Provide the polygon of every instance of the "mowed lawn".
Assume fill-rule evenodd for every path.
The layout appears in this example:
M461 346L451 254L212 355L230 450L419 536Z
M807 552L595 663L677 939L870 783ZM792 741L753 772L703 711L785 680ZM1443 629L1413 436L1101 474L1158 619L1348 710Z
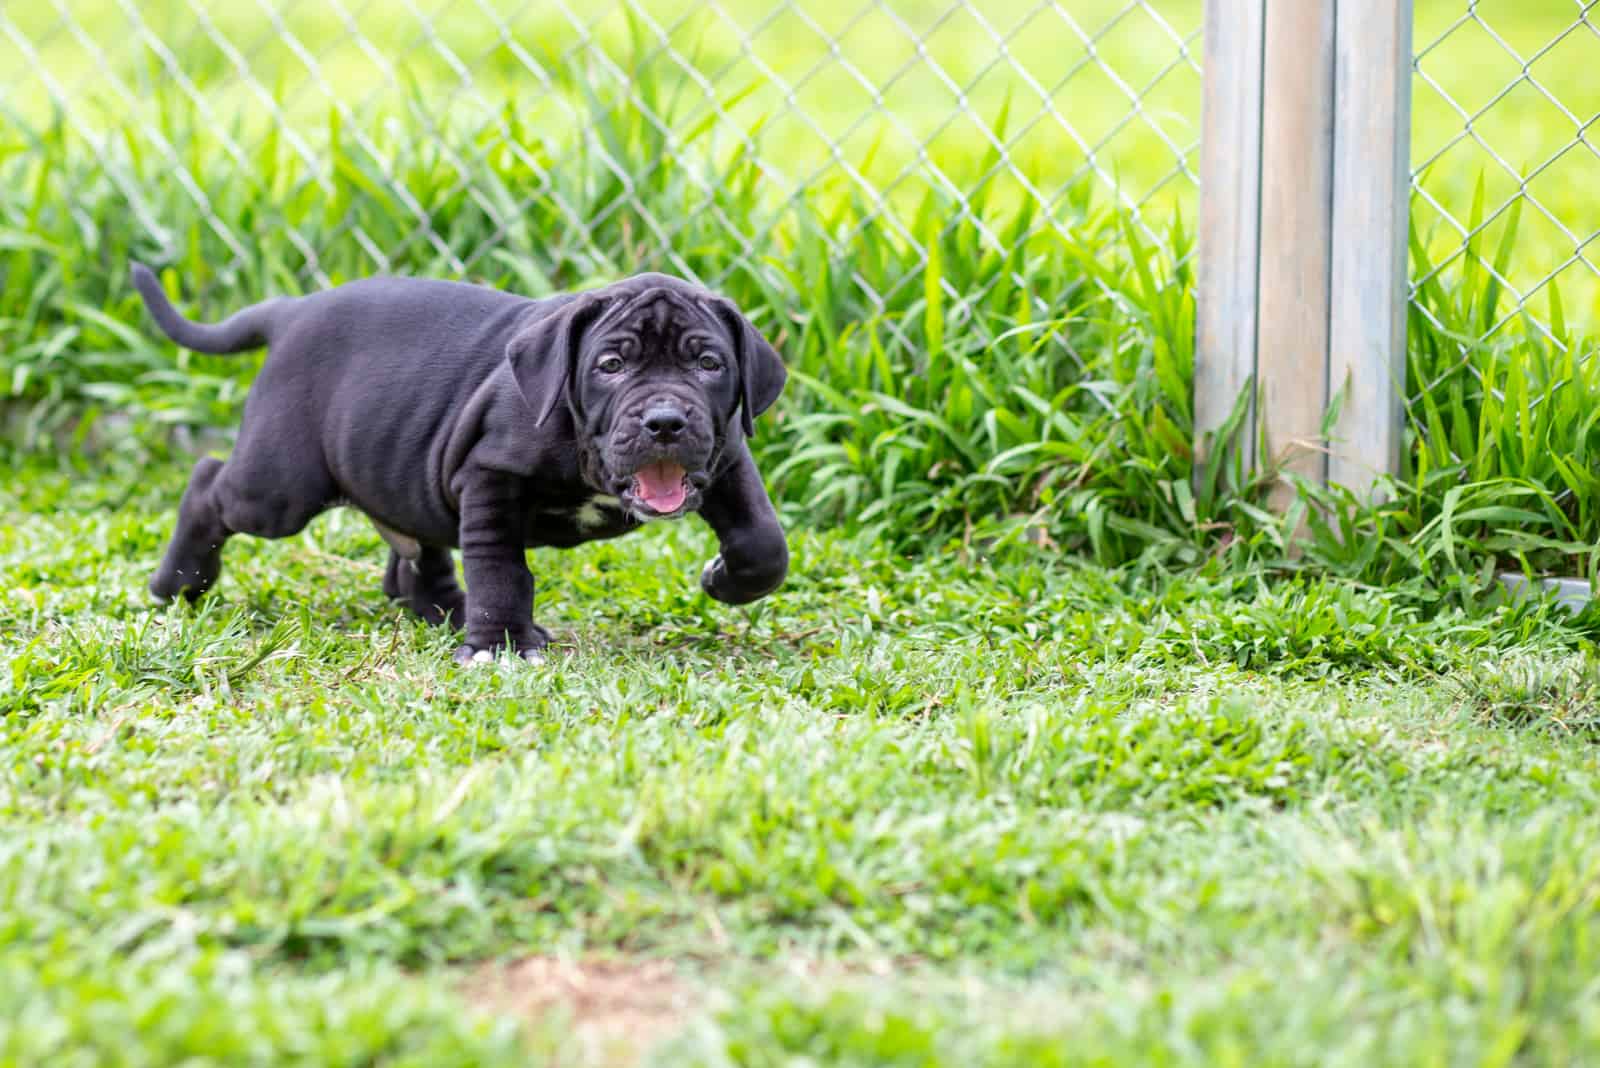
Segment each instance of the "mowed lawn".
M1420 610L1393 595L1331 583L1102 573L1054 556L896 558L850 535L800 529L791 583L759 609L732 611L702 599L693 581L711 538L692 522L573 552L532 554L558 651L547 666L451 667L449 637L397 616L378 593L381 545L357 515L334 513L285 543L233 542L219 593L200 610L150 608L142 586L166 536L184 472L106 458L74 471L25 463L6 478L0 534L0 1064L512 1065L1576 1064L1600 1058L1600 788L1592 625L1546 609Z

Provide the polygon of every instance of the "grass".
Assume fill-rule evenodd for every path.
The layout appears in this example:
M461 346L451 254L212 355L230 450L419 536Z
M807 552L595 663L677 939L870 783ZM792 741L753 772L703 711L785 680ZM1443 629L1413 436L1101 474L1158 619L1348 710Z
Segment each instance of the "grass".
M198 610L152 611L140 586L159 551L183 472L110 459L94 475L31 462L5 492L0 742L0 917L0 1063L510 1064L574 1049L560 1013L522 1018L469 1000L480 961L533 954L671 964L693 1007L649 1055L659 1064L843 1064L1258 1063L1568 1063L1594 1056L1595 732L1593 622L1534 605L1462 612L1330 579L1274 584L1237 575L1142 577L1034 553L949 564L896 558L873 538L801 528L791 586L760 608L728 613L696 596L691 582L710 536L688 525L569 553L534 554L559 652L548 670L448 668L449 637L396 617L377 593L382 546L357 517L335 513L289 542L234 544L219 596Z

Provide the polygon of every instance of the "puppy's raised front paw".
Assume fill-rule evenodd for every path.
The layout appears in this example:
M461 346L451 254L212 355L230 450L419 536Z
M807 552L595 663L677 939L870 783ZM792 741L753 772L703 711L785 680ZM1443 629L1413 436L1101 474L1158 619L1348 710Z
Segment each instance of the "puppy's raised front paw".
M712 598L723 603L736 606L746 605L767 596L780 585L785 575L787 560L786 554L774 556L772 564L746 568L736 572L730 570L723 556L719 554L705 565L700 580L703 591Z

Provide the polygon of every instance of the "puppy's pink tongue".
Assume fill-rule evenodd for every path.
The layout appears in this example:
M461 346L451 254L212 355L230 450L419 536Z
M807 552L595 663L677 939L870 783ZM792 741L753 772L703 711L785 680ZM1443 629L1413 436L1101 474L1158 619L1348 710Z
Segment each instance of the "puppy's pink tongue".
M684 481L686 473L683 467L671 461L659 461L640 469L634 476L634 492L636 497L655 512L664 514L673 512L683 505L686 495Z

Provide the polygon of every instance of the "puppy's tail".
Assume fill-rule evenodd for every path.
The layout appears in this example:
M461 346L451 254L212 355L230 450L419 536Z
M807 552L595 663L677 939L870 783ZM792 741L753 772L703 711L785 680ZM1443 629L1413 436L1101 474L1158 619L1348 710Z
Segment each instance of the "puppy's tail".
M131 268L133 282L158 325L175 342L194 351L213 354L231 354L261 347L269 340L268 328L273 318L270 301L248 307L218 324L196 323L183 317L171 304L153 271L141 263L133 262Z

